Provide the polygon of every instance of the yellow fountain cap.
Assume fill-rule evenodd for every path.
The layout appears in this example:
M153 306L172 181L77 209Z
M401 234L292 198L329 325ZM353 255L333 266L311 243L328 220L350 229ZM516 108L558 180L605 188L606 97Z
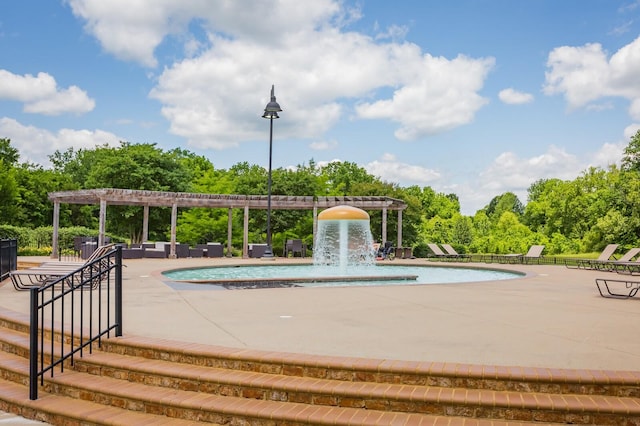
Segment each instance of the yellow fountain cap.
M355 207L344 205L332 207L321 212L318 216L318 220L369 220L370 218L368 213L361 209Z

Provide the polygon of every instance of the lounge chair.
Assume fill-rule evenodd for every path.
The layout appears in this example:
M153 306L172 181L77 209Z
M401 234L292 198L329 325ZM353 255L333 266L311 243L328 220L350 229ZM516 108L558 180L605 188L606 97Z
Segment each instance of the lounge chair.
M597 261L592 260L590 263L590 269L596 269L601 271L616 272L630 274L634 274L640 271L640 258L636 258L640 252L640 248L631 248L619 260Z
M635 281L612 279L599 278L595 280L599 292L602 297L622 299L627 299L636 296L640 289L640 282Z
M514 254L496 255L492 256L492 260L496 260L500 262L515 263L528 263L536 260L538 264L542 256L542 253L545 247L544 245L532 245L526 254Z
M457 259L466 260L470 260L470 256L466 254L460 254L449 244L441 244L444 249L446 252L446 254L452 258Z
M603 250L597 259L567 259L565 262L565 267L572 269L584 269L589 270L596 269L599 263L612 261L611 257L612 257L619 246L619 244L608 244Z
M99 247L89 256L85 262L44 262L39 266L21 270L11 271L9 275L13 285L16 290L27 290L36 287L40 287L68 275L72 275L83 267L90 264L110 252L113 248L115 244L109 244L104 246Z
M438 245L433 243L431 243L427 244L428 247L432 252L434 256L433 257L441 259L449 259L451 256L448 254L442 251L442 250Z

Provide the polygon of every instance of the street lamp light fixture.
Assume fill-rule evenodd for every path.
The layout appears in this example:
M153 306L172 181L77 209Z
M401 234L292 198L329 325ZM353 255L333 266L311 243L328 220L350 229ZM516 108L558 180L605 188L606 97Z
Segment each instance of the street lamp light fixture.
M266 243L267 245L263 257L268 258L273 258L271 231L271 203L272 181L272 156L273 134L273 120L279 118L278 113L282 111L282 110L276 100L274 92L274 85L272 85L270 98L270 102L266 106L262 117L270 120L269 154L268 171L267 215Z

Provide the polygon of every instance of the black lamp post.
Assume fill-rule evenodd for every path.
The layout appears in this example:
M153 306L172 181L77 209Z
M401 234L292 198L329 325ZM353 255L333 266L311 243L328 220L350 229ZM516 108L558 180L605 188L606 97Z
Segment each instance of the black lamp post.
M271 199L272 177L272 152L273 130L273 120L279 118L278 113L282 111L282 110L276 100L274 92L274 85L272 85L270 102L266 106L262 117L270 120L269 156L268 173L268 183L267 206L267 217L266 242L267 246L264 253L263 257L271 258L273 257L271 233Z

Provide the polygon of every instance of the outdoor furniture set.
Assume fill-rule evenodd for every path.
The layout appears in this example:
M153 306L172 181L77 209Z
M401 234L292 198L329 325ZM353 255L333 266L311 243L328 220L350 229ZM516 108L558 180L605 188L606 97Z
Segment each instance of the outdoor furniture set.
M131 244L130 246L123 245L122 252L123 259L158 258L168 258L171 250L171 244L168 242L156 242L154 243ZM216 243L198 244L193 247L183 243L176 243L175 248L175 253L177 258L199 257L222 257L224 251L221 243Z

